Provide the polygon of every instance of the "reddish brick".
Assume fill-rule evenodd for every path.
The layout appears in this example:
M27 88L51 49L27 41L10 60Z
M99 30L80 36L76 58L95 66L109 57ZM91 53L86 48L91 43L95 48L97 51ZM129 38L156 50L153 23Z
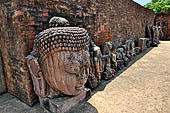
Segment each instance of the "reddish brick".
M35 21L30 21L28 25L35 25Z
M49 16L48 13L43 13L42 16L44 17L45 16Z

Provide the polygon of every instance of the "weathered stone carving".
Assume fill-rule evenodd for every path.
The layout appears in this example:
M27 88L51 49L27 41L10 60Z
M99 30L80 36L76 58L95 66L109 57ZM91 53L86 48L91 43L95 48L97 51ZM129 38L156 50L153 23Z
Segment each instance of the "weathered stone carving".
M116 59L117 63L117 70L122 70L124 67L124 63L123 56L121 52L119 52L120 50L119 48L119 51L118 49L116 53L116 57L117 61ZM120 48L122 49L124 48ZM121 50L121 51L122 51L123 50Z
M149 38L149 39L152 44L152 38L151 27L152 26L148 25L146 27L146 32L145 37L148 38Z
M131 60L133 56L134 57L136 54L135 49L135 45L134 41L130 40L127 40L126 43L126 48L127 46L126 52L126 56L127 56L129 60Z
M147 48L151 47L151 44L149 38L146 38L146 46Z
M125 67L123 66L127 66L129 62L129 60L126 56L126 52L125 48L121 47L119 47L118 49L117 47L116 54L117 59L117 63L118 67L117 65L118 69L119 70L121 70ZM126 46L126 48L127 48L127 47Z
M158 26L159 36L159 40L163 40L163 38L164 34L162 30L162 26L161 22L156 22L156 26Z
M52 27L50 28L55 27L66 27L70 25L68 20L64 19L66 18L58 17L54 17L50 19L49 23L49 27Z
M111 68L113 68L115 72L114 75L117 71L117 67L116 54L116 45L112 42L111 56Z
M95 45L93 41L92 42L91 40L89 49L90 53L90 70L88 78L87 84L90 88L94 88L98 86L100 82L101 78L101 75L103 71L102 62L102 55L101 51L99 47Z
M149 42L148 39L146 43L147 47L154 46L154 47L158 45L159 43L159 35L161 34L162 37L163 33L162 31L161 33L157 25L155 26L147 25L146 28L146 33L145 37L149 38Z
M136 56L137 54L138 56L141 52L141 48L139 47L135 47Z
M109 42L105 42L103 54L103 64L104 70L102 75L103 79L107 80L108 79L112 78L116 72L117 70L116 54L116 48L114 44L115 43Z
M147 40L147 38L139 38L138 41L138 46L140 47L141 51L143 51L147 48L146 44Z
M130 49L131 47L130 52L132 56L136 56L135 46L135 42L133 41L132 40L131 45Z
M157 26L153 26L152 28L153 32L153 39L152 46L158 46L159 42L159 30Z
M50 28L43 31L37 35L35 40L33 50L29 56L27 58L27 62L30 72L31 73L34 85L34 89L36 93L39 97L46 97L50 98L54 97L58 95L71 95L73 96L78 95L83 92L84 86L87 80L89 73L90 60L89 47L90 39L85 29L77 27L64 27L69 25L68 21L65 19L59 17L55 17L50 20L49 25L49 26L53 28Z

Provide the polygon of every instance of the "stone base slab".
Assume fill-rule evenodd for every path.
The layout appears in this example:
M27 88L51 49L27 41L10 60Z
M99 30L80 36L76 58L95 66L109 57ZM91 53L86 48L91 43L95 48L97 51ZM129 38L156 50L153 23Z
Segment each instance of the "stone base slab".
M89 89L85 89L82 93L76 96L72 97L67 96L61 97L57 97L52 99L46 98L41 98L40 96L39 100L40 98L40 104L46 112L55 113L66 113L70 111L74 108L88 96L92 95L91 94L91 90Z

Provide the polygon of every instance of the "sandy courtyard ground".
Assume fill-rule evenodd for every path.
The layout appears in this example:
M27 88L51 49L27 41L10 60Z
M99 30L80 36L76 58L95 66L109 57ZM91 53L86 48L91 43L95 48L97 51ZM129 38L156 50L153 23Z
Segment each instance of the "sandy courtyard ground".
M154 48L139 60L132 65L125 71L116 78L106 85L106 87L101 91L99 91L92 96L88 101L97 111L99 113L170 113L170 42L166 41L161 41L161 43L158 47Z

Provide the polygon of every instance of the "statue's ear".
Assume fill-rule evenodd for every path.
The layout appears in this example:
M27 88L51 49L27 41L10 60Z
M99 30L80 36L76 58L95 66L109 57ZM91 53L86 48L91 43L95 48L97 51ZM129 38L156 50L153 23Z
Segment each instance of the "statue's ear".
M27 63L29 70L31 74L38 77L38 72L40 71L40 67L38 62L36 58L34 56L30 55L29 55L25 58L27 59Z
M34 56L30 55L29 55L25 58L27 59L27 63L29 70L30 71L32 80L33 80L34 90L37 95L41 97L46 97L46 91L47 85L42 72L41 71L39 64L37 60Z

